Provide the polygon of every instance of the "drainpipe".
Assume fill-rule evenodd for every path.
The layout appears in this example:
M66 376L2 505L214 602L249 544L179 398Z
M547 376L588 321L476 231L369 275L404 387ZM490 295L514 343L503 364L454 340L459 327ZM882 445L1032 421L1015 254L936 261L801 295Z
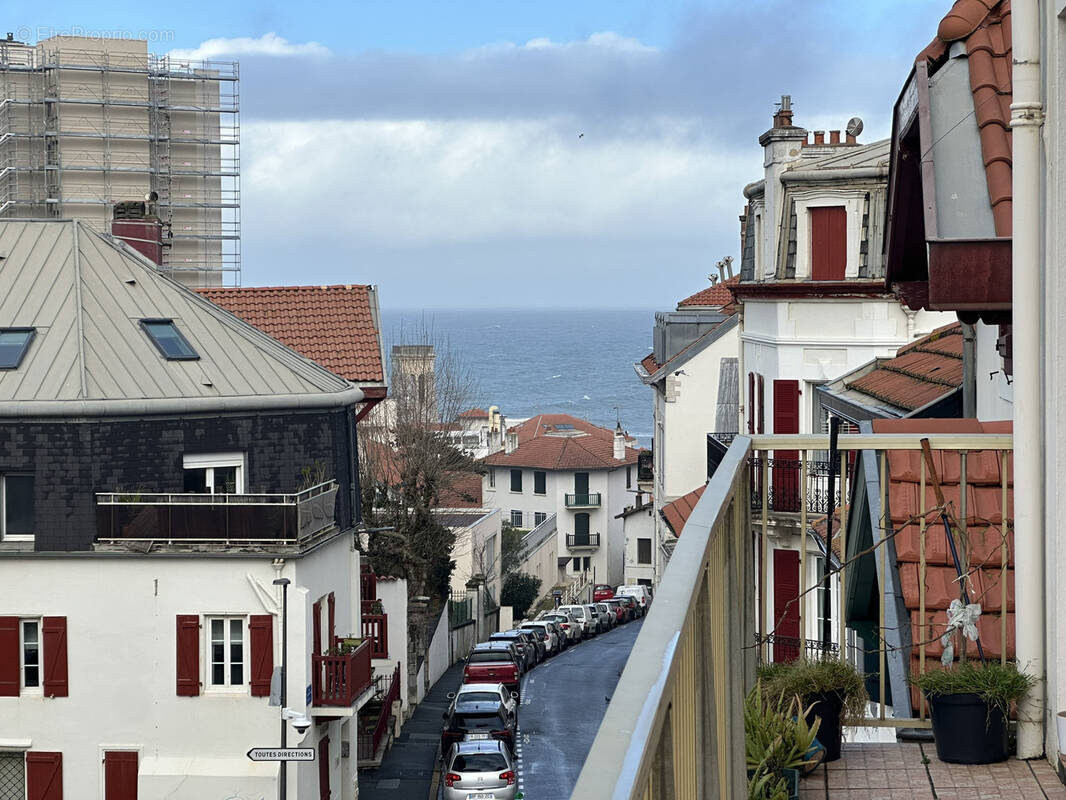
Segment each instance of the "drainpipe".
M1042 229L1043 225L1041 139L1044 116L1041 89L1039 0L1015 0L1012 9L1013 35L1013 101L1011 105L1011 126L1013 133L1013 225L1012 232L1014 371L1014 441L1031 444L1044 442L1042 398ZM1028 576L1016 583L1017 658L1020 666L1039 679L1035 687L1018 703L1017 755L1019 759L1039 758L1044 752L1044 733L1046 674L1045 645L1045 560L1043 447L1027 446L1015 449L1014 466L1015 548L1015 574Z
M977 417L976 406L976 367L975 326L971 324L961 323L963 339L963 382L962 387L963 409L963 417L973 419Z

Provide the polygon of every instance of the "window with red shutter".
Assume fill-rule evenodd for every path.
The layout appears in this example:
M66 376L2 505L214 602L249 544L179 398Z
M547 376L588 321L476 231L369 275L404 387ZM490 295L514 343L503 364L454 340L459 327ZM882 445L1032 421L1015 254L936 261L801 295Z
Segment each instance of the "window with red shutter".
M43 617L44 692L45 697L68 697L67 634L67 617Z
M200 692L200 628L198 615L177 615L176 647L177 653L177 696L198 696Z
M138 753L134 751L105 751L104 758L104 800L137 800Z
M0 696L18 696L20 692L20 651L19 618L15 617L0 617Z
M809 215L811 230L811 279L817 281L840 281L845 279L847 256L847 220L846 211L843 206L809 208Z
M322 645L321 606L321 601L316 601L312 607L312 617L313 629L312 654L319 655L323 653Z
M761 373L757 375L758 387L758 408L757 433L762 435L765 431L765 411L764 388L764 377Z
M62 800L63 796L62 763L62 753L29 751L26 755L26 794L27 800Z
M328 618L328 647L336 646L335 606L335 597L333 592L330 592L327 598Z
M773 510L796 512L800 509L799 462L799 455L797 450L776 450L774 454L774 464L772 472ZM773 434L799 434L799 382L795 380L773 380Z
M273 669L273 617L269 615L251 615L249 619L249 631L251 664L250 675L250 691L252 696L269 696L271 680Z
M329 737L327 736L320 740L318 748L319 784L319 792L320 800L330 800L331 796L330 779L329 746Z
M748 434L755 434L755 408L756 404L755 393L755 372L749 372L748 379Z

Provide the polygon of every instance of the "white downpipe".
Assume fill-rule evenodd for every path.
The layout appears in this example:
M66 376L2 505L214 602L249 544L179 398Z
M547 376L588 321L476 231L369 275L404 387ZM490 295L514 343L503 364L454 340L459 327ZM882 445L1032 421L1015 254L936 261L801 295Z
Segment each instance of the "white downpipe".
M1039 0L1015 0L1012 9L1013 37L1013 97L1011 123L1013 134L1013 227L1012 250L1014 409L1014 441L1024 443L1044 442L1042 391L1042 232L1043 228L1041 138L1044 116L1041 92ZM1044 752L1046 670L1045 647L1044 479L1043 447L1024 446L1014 451L1015 573L1027 577L1016 582L1016 629L1018 665L1040 680L1019 704L1017 755L1023 759L1040 757Z

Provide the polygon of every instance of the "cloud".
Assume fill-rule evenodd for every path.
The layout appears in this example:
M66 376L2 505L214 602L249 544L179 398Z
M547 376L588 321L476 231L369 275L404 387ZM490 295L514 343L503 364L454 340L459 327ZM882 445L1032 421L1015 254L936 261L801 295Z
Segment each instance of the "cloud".
M324 58L331 54L329 49L316 42L309 42L301 44L291 43L271 31L257 38L245 37L207 39L194 49L176 49L169 52L171 58L183 60L209 60L224 57L244 57L251 56Z

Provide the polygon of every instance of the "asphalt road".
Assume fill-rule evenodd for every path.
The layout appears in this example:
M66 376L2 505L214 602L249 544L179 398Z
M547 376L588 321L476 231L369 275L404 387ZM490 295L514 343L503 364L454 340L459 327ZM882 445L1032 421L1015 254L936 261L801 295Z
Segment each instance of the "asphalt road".
M526 800L565 800L569 798L604 715L607 706L643 621L637 620L574 646L532 670L523 681L517 752L519 762L518 782Z

